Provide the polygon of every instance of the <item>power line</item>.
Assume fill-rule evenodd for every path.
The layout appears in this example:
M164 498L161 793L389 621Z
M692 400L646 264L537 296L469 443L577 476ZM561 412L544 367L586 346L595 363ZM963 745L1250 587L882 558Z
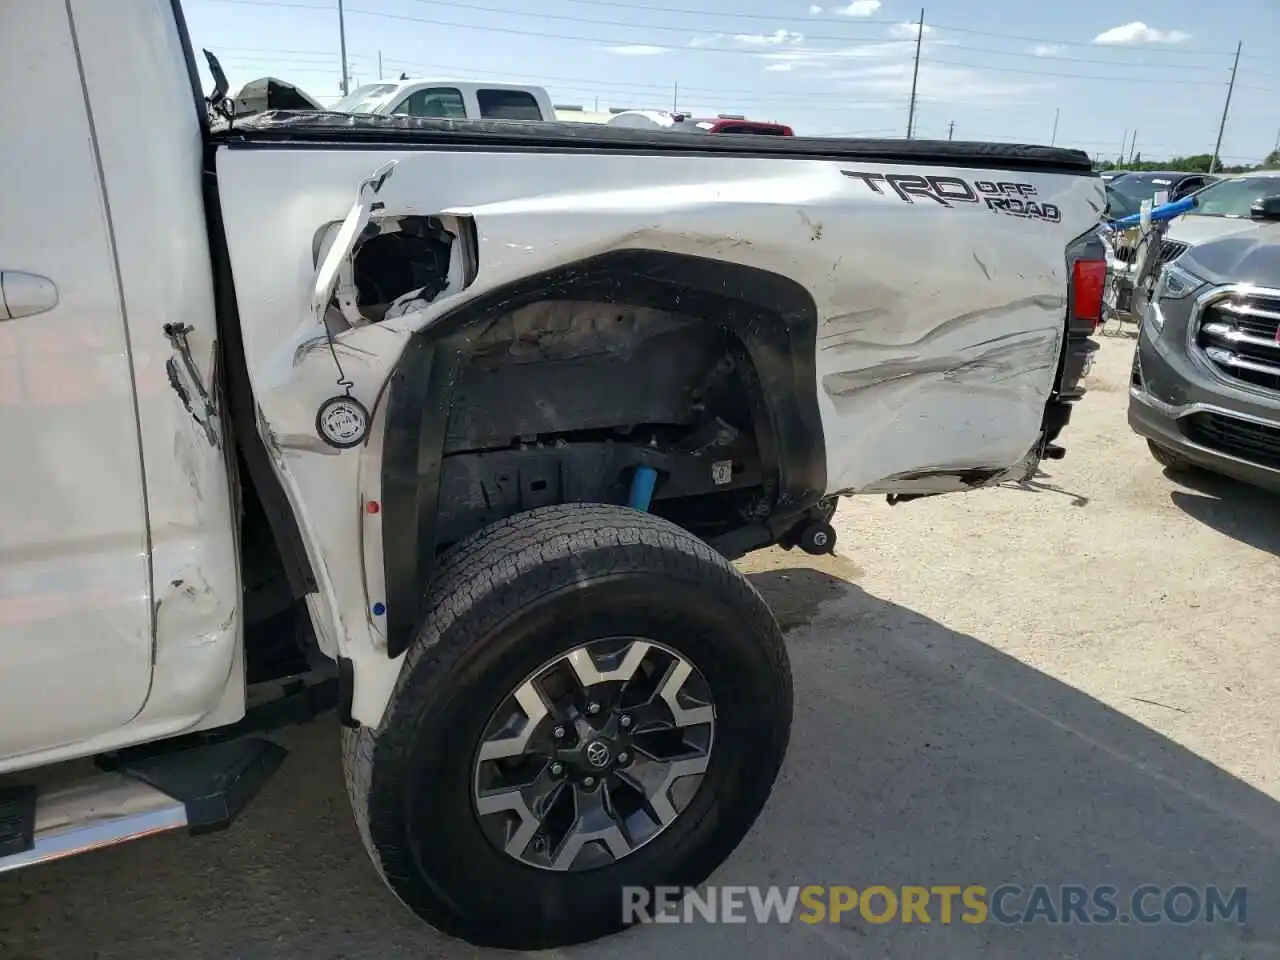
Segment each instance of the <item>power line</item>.
M1097 76L1074 73L1060 73L1044 71L1034 71L1016 68L985 65L930 58L925 63L966 68L971 70L1003 72L1034 76L1120 83L1158 83L1170 87L1195 85L1196 86L1220 87L1222 82L1189 80L1172 82L1167 79L1138 77ZM1276 93L1277 88L1256 86L1246 88ZM1241 85L1237 85L1237 89L1246 89Z
M805 17L765 14L753 14L724 11L709 11L683 7L656 6L644 3L632 3L621 0L565 0L569 2L582 5L653 12L725 17L737 19L763 20L780 23L797 23L812 24L820 21L811 16ZM1052 43L1064 46L1078 46L1097 47L1092 41L1076 41L991 32L935 23L935 29L972 35L1031 42ZM1179 55L1199 55L1229 57L1233 51L1184 48L1178 50L1155 48L1150 52ZM859 18L850 18L849 23L877 25L900 25L903 21L896 19ZM447 0L414 0L414 2L437 2L454 5ZM1260 55L1254 59L1271 59ZM506 10L511 14L517 11Z
M748 91L740 87L731 88L690 86L681 88L687 93L724 96L750 100L763 99L786 103L837 100L846 105L850 104L850 94L845 92L798 90L786 92L775 90L758 92ZM220 57L225 62L275 63L303 57L310 59L299 61L308 65L334 60L335 54L325 51L276 50L272 48L228 48L219 48L227 55ZM670 91L667 84L635 82L521 72L519 76L525 80L568 84L583 87L616 87L634 90ZM466 76L513 77L512 71L479 70L469 67L384 56L384 64L429 71L434 75L450 74L459 79ZM967 110L1008 113L1009 104L977 105L965 104ZM897 99L876 98L875 104L882 106L905 106L909 101L905 94ZM919 104L955 105L952 99L917 96ZM373 55L352 54L349 59L365 61L370 68ZM251 52L265 56L242 56L240 52ZM855 109L861 105L854 103L851 108Z
M678 25L652 24L596 19L587 20L571 16L480 5L456 0L413 0L413 2L538 19L652 30L699 33L713 29ZM639 4L604 2L600 0L568 0L568 2L587 3L596 6L687 14L705 17L749 18L774 22L794 22L809 25L819 22L812 19L726 12L697 11L686 8L649 7ZM1055 54L1035 54L1037 59L1066 62L1153 69L1168 69L1168 65L1137 61L1059 56ZM947 48L1004 56L1027 57L1027 51L1000 50L949 43ZM884 43L903 39L893 38L869 40L805 32L803 39L848 42ZM857 18L851 25L883 25L910 27L914 24L891 20ZM1179 65L1178 70L1225 71L1225 66L1203 65ZM1219 54L1207 51L1155 50L1161 53L1185 53L1229 57L1229 51ZM958 28L931 27L931 30L944 29L959 33L971 32ZM1045 43L1066 44L1061 41L1041 40ZM720 29L720 33L734 33L732 29ZM1267 71L1266 76L1280 76ZM1096 43L1083 44L1096 48Z
M695 27L661 23L637 23L632 20L583 19L566 15L506 9L500 6L466 3L462 0L412 0L416 3L446 6L450 8L546 20L564 20L571 23L594 24L604 27L624 27L628 29L650 29L654 31L678 33L701 33L713 30L708 27ZM1057 61L1064 63L1084 63L1115 67L1141 69L1169 69L1166 64L1145 63L1141 61L1089 58L1051 54L1038 54L1035 59ZM805 33L797 38L861 45L910 44L915 37L880 37L874 38L839 36L828 33ZM650 8L637 4L597 4L592 0L593 5L612 6L628 9L663 10L667 12L699 15L703 17L723 17L780 20L787 22L801 18L771 18L761 14L713 13L683 8ZM988 47L969 46L947 42L948 49L969 51L996 56L1027 56L1027 50L993 50ZM854 25L875 24L902 27L915 26L890 20L859 18ZM1227 65L1186 64L1178 66L1178 70L1225 70ZM244 3L265 6L274 5L262 0L208 0L212 3ZM374 13L369 10L361 10L368 17L389 17L405 19L418 19L395 14ZM732 36L733 28L722 28L717 32ZM588 3L588 0L570 0L574 3ZM1161 50L1157 52L1194 52L1186 51ZM1261 76L1280 76L1276 73L1266 73ZM425 23L436 23L435 20L421 19ZM802 21L812 26L814 19ZM448 24L448 26L467 26L467 24ZM954 32L965 32L955 28L947 28ZM754 49L744 52L761 52ZM780 46L787 46L784 40Z
M755 92L741 88L701 87L683 87L685 93L704 100L729 101L745 105L758 104L785 107L794 105L810 111L823 113L865 109L865 105L850 102L850 94L805 90L785 92L776 90ZM664 99L671 88L665 84L621 81L582 77L519 72L519 79L526 82L563 85L576 89L598 91L602 88L619 99L636 100L650 98L656 101ZM297 73L334 74L338 68L321 69L323 63L335 61L335 53L325 51L249 48L221 48L223 62L229 65L262 64L298 61L302 66L289 65ZM404 58L384 57L384 63L395 69L427 70L436 76L448 74L457 78L486 76L509 80L514 78L512 71L477 70L473 68L439 63L427 63ZM1009 113L1009 104L998 103L986 106L966 105L968 111ZM875 104L881 108L909 106L906 94L894 99L876 99ZM955 100L917 95L917 104L955 106ZM350 60L363 62L365 71L373 69L374 55L352 54ZM839 100L842 106L831 106L825 102ZM1154 147L1173 145L1149 144Z
M524 30L510 27L462 23L348 8L346 13L386 19L485 32L624 47L638 45L635 38L607 38ZM1104 76L1029 70L936 59L931 57L924 61L932 65L947 65L973 70L1002 72L1044 77L1107 82L1130 82L1159 83L1167 87L1184 86L1219 86L1215 81L1178 80L1172 81L1168 78ZM647 41L640 45L657 49L707 53L722 53L760 56L764 51L706 45L668 44ZM296 9L329 10L327 7L274 0L207 0L205 2ZM901 43L914 43L915 39L858 40L849 38L812 37L809 39L827 39L857 46L877 46ZM787 52L798 57L831 55L831 51L790 47ZM633 24L610 23L631 28L688 31L684 28ZM1276 92L1276 88L1239 85L1239 88ZM508 13L497 8L487 8L471 5L471 9ZM605 21L577 21L604 24Z
M565 0L572 3L608 8L631 9L647 12L673 13L708 17L712 16L739 19L810 25L823 22L813 16L805 17L742 13L727 11L709 11L678 7L652 6L647 4L622 2L618 0ZM1062 46L1098 48L1096 41L1080 41L999 33L941 24L933 29L963 34ZM1233 54L1230 50L1214 50L1191 48L1172 49L1153 47L1144 52L1178 56L1211 56L1228 57ZM852 24L902 26L903 20L859 17L848 21ZM1025 56L1023 51L996 51L983 48L965 47L961 49L979 50L985 52ZM414 0L414 2L442 4L448 6L466 6L447 0ZM1262 55L1252 55L1242 59L1266 60L1270 63L1273 58ZM1218 69L1215 67L1186 65L1177 69ZM1077 60L1072 58L1042 55L1044 59ZM506 9L499 12L522 15L527 15L522 11ZM1080 62L1112 63L1109 61L1076 60ZM1150 66L1143 63L1134 63L1135 66Z
M712 17L811 25L826 22L807 17L701 10L605 0L565 0L574 3L611 8ZM937 24L935 30L997 39L1096 49L1100 46L1097 42L986 31L945 24ZM1183 47L1173 48L1152 46L1142 49L1145 56L1205 56L1232 57L1233 51ZM268 0L204 0L213 3L219 2L298 9L329 10L327 6ZM447 6L479 9L509 15L553 16L503 8L484 8L443 0L413 0L420 3L433 3ZM875 25L902 26L903 22L896 19L870 18L855 18L848 21L851 25ZM959 48L997 54L1026 56L1022 51L1002 51L955 45ZM1270 56L1242 54L1241 60L1274 61ZM1044 55L1040 59L1057 59L1081 62L1096 62L1092 60ZM409 19L413 18L361 10L364 15ZM1209 66L1180 65L1176 69L1217 69ZM1116 62L1116 65L1156 66L1140 62ZM607 23L607 21L586 21L570 17L554 17L573 21ZM641 25L650 29L660 29L652 25ZM1133 49L1131 45L1124 45L1126 49Z
M524 30L508 27L463 23L375 11L347 8L346 13L386 19L485 32L623 46L638 45L635 38L592 37ZM575 23L683 33L699 32L682 27L615 21L592 20L550 15L532 15L547 19L569 20ZM760 54L763 50L738 47L716 47L708 45L668 44L646 41L642 45L656 48L704 53ZM275 0L204 0L210 3L234 4L263 7L328 11L328 7ZM872 39L829 36L815 36L809 38L833 41L854 46L878 46L914 43L914 38L888 38ZM499 8L450 3L449 6L491 13L529 15Z

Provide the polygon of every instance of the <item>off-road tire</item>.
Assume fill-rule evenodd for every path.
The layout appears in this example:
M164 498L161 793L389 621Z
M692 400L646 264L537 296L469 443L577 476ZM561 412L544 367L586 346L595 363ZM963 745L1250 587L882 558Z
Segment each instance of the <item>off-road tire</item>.
M1154 460L1170 473L1178 474L1191 472L1195 469L1195 465L1165 447L1149 439L1147 443L1149 451Z
M781 632L768 606L747 579L699 539L661 518L621 507L575 504L540 508L494 524L462 542L441 558L425 609L432 611L408 652L380 727L344 731L344 768L360 836L383 879L402 902L437 929L480 946L539 949L585 942L624 928L623 887L692 887L702 882L734 850L753 825L770 793L787 748L792 714L792 680ZM560 873L532 868L499 851L483 834L472 804L473 763L484 725L501 700L540 664L596 636L652 636L695 664L709 684L716 711L715 746L702 784L680 816L652 841L619 861L593 870Z

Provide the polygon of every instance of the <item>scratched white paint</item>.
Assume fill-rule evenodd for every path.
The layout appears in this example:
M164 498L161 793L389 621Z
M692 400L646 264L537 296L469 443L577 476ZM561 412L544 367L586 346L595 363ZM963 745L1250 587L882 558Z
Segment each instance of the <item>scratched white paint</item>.
M819 312L816 394L822 418L831 491L916 490L890 478L912 471L1014 465L1034 441L1060 338L1064 245L1095 221L1102 187L1093 179L1019 174L1064 214L1056 225L874 193L831 161L730 157L521 154L399 150L223 150L216 159L248 359L265 439L297 516L321 589L309 602L323 648L356 662L356 718L376 724L400 666L386 657L370 603L383 599L378 560L384 530L362 505L377 489L377 446L337 453L315 437L316 408L338 391L336 371L309 309L317 235L348 212L357 183L388 158L401 161L382 194L383 214L472 216L479 229L479 274L472 286L339 336L337 346L356 395L377 417L386 380L410 336L468 300L523 276L613 249L644 248L713 257L777 272L807 287ZM93 386L87 394L65 387L57 405L0 379L0 433L5 437L7 525L0 525L0 615L6 654L0 678L0 772L234 720L243 709L239 576L232 505L221 451L209 445L164 379L164 322L189 322L195 362L209 376L215 325L200 187L201 153L187 70L166 2L110 4L70 0L81 38L83 77L77 68L64 4L13 0L0 6L0 76L65 105L52 113L23 97L0 100L0 188L7 222L23 226L0 234L0 268L48 273L63 296L55 312L8 323L0 334L0 356L31 359L59 343L69 383ZM80 81L89 91L103 176L98 181ZM63 711L45 710L53 678ZM61 382L38 363L37 386ZM859 164L861 170L908 173L905 167ZM962 175L1003 179L997 168Z
M236 719L244 712L238 558L223 450L213 448L168 384L164 365L173 352L161 329L169 321L190 323L194 363L209 377L216 322L200 178L202 144L181 47L166 3L109 4L72 0L81 58L77 65L66 4L8 0L0 6L0 89L40 91L59 105L53 111L24 96L0 98L0 270L25 269L50 277L62 294L58 309L0 325L0 427L4 484L0 545L0 771L48 763ZM90 129L102 164L98 177Z
M298 350L321 332L309 316L316 236L348 213L358 183L390 158L400 162L380 193L381 216L454 215L474 217L479 236L479 273L471 287L410 308L397 318L343 332L337 338L345 373L354 383L353 394L372 410L408 338L448 311L507 282L613 249L640 248L708 256L773 271L797 280L811 292L819 312L816 391L825 435L830 491L952 490L950 478L909 484L888 479L910 471L1016 466L1037 438L1060 344L1065 296L1064 247L1096 220L1099 186L1090 178L1018 174L1064 212L1061 224L1003 217L983 208L904 202L892 193L876 194L829 161L718 157L519 154L397 150L224 150L218 157L219 181L254 388L277 447L277 464L301 517L325 595L326 635L359 664L386 671L386 661L358 654L383 642L369 624L368 552L351 549L377 520L356 513L363 450L336 452L315 442L314 411L338 390L336 371L326 349ZM382 698L357 691L357 716L380 716ZM968 179L1010 179L996 170L961 171ZM860 165L875 172L909 172L907 167Z

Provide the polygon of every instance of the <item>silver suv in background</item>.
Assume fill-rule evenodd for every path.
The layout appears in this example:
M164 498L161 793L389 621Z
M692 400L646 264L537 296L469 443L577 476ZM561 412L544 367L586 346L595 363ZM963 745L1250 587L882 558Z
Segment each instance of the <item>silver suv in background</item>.
M1165 261L1143 316L1132 368L1128 420L1135 432L1146 438L1153 457L1171 471L1197 466L1280 492L1280 172L1237 176L1201 191L1196 212L1172 223L1164 242L1184 245Z

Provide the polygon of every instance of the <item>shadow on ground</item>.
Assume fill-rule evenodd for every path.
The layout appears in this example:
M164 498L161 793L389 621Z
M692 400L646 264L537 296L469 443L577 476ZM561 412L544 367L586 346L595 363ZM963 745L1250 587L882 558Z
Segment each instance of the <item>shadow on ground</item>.
M1280 808L1275 801L1146 727L971 637L863 590L835 573L785 563L751 575L788 627L796 686L796 721L787 765L761 822L714 880L722 884L968 885L1112 884L1124 894L1143 884L1248 887L1247 923L1080 926L966 924L871 924L856 916L834 926L688 925L639 927L617 937L550 956L593 958L732 956L737 960L852 958L1151 960L1258 960L1280 956ZM7 958L295 958L344 960L487 956L421 927L377 881L356 838L341 785L335 724L325 723L289 733L286 766L231 832L209 838L161 838L0 879L0 956Z
M1089 505L1091 498L1082 494L1065 489L1052 482L1052 475L1047 473L1042 469L1038 469L1034 477L1030 480L1009 482L1001 485L1001 489L1030 493L1051 493L1066 497L1073 507L1084 507Z
M1280 494L1253 487L1229 478L1203 471L1188 471L1169 477L1187 489L1171 491L1170 496L1174 504L1194 519L1223 534L1263 551L1280 557Z

